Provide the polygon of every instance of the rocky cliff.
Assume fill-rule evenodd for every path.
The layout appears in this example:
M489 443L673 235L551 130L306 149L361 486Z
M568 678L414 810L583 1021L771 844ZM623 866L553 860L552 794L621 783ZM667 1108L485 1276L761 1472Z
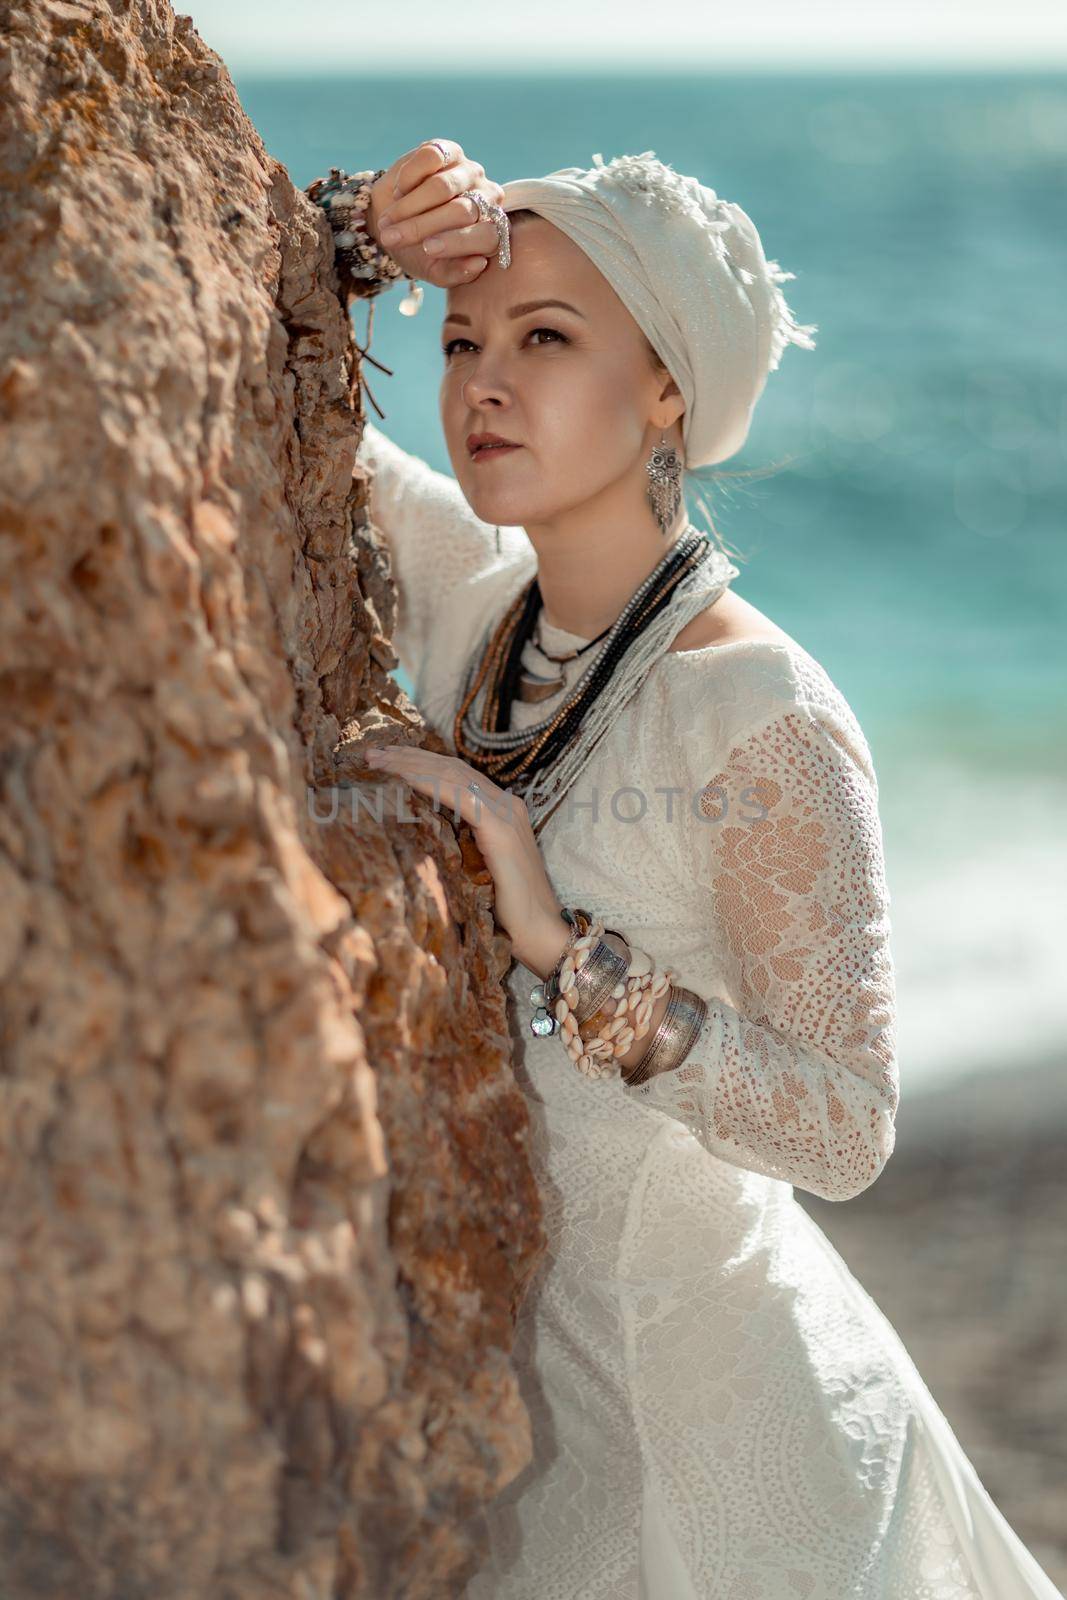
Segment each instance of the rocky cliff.
M390 674L395 595L354 462L361 420L351 330L338 290L327 223L261 145L222 63L162 0L26 0L0 6L0 563L0 1568L4 1600L252 1600L454 1595L481 1552L464 1524L527 1460L528 1428L509 1360L513 1313L543 1244L500 982L508 952L492 923L489 880L472 835L414 795L415 826L349 807L361 747L379 732L432 741Z

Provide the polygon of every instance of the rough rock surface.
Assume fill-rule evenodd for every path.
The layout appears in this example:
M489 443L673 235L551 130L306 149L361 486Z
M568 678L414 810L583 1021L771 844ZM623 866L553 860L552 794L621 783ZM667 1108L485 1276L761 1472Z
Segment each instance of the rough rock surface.
M489 879L472 836L413 793L414 826L347 807L364 740L429 737L390 674L395 603L383 541L365 523L365 487L352 473L360 423L351 342L326 222L264 150L220 61L162 0L22 0L0 6L0 483L0 1589L5 1600L252 1600L454 1595L480 1554L463 1525L528 1459L528 1428L509 1360L513 1311L544 1244L500 981L508 951L492 922Z

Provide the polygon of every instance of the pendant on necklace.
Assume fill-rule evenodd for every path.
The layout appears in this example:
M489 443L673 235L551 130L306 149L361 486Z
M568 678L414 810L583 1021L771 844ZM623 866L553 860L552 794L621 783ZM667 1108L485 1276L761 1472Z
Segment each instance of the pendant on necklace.
M517 685L517 698L523 703L540 703L557 694L566 686L566 675L560 671L551 677L545 677L524 664ZM539 637L530 641L536 651L558 667L562 662L574 659L578 652L572 652L567 656L558 658L547 654L539 642Z
M566 679L561 675L554 679L541 678L526 669L520 676L517 687L517 694L520 701L528 703L537 703L545 700L557 693L565 686Z

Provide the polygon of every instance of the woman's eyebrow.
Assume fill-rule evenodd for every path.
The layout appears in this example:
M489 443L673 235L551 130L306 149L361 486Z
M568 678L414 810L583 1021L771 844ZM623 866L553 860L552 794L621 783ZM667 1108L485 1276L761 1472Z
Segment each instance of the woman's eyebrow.
M514 318L549 307L557 307L568 311L585 320L584 314L568 303L554 299L536 300L511 307L507 314L509 318ZM445 323L451 322L470 326L471 320L468 316L457 313L451 313L444 319Z

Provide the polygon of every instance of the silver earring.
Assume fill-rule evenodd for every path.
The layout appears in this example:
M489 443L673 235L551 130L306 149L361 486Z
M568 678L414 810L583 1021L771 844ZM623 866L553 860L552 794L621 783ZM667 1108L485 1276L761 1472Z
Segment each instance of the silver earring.
M682 462L674 446L667 443L664 433L660 443L654 447L645 465L649 478L648 500L663 535L667 535L676 518L682 498L681 480L683 467Z

